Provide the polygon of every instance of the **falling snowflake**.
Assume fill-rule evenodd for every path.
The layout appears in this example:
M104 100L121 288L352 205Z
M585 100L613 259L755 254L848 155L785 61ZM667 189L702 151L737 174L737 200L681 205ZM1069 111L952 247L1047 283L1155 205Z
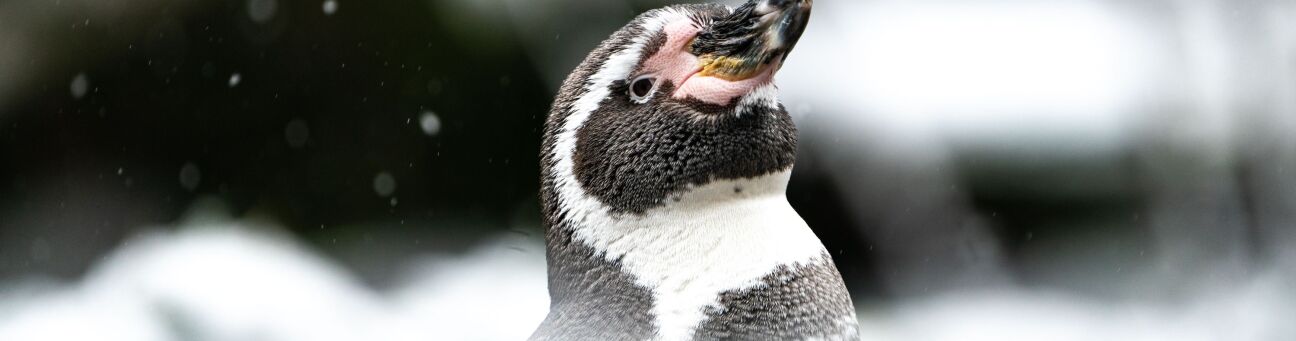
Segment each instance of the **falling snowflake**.
M336 0L327 0L323 2L322 8L325 15L332 15L336 12L338 8L338 4Z
M80 99L86 95L89 89L89 81L87 75L84 73L80 73L75 76L71 82L70 87L71 93L75 99Z
M376 175L373 181L373 188L376 194L385 198L393 195L397 187L397 183L394 177L389 172L381 172Z
M440 132L442 125L441 121L436 113L431 111L424 111L420 116L419 122L421 130L428 136L436 136Z
M275 15L278 9L278 5L276 0L248 0L247 5L247 11L249 16L252 21L263 24L271 20Z

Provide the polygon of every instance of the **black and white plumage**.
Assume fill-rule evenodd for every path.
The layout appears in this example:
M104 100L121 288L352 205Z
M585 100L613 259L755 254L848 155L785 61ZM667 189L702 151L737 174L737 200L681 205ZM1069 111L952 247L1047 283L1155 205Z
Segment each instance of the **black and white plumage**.
M547 122L542 150L542 203L546 229L551 311L531 340L857 340L855 313L842 279L821 243L787 201L784 194L796 154L796 127L778 99L772 78L803 31L810 10L811 0L754 0L736 9L715 5L680 5L643 13L596 48L562 85Z

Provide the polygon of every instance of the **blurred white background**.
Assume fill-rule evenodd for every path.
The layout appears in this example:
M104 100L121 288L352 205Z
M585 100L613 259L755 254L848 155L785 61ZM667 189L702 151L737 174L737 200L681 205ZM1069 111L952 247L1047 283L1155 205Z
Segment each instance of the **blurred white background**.
M855 296L866 340L1296 340L1296 154L1296 0L910 0L818 1L810 28L778 78L786 105L801 127L802 148L790 198L837 256ZM0 340L518 340L527 337L547 311L543 249L535 208L530 159L509 159L504 148L532 157L537 141L525 138L490 144L454 143L455 133L494 137L473 115L531 116L517 131L534 133L555 87L592 46L640 10L664 4L656 1L438 0L398 5L332 0L307 4L263 0L168 3L149 1L12 0L0 4L0 125L6 152L56 147L18 140L19 119L63 109L40 101L86 103L113 91L92 69L114 69L124 54L156 71L176 45L193 50L167 74L207 72L202 60L222 71L187 95L228 92L231 113L253 110L244 98L279 98L278 90L238 93L274 76L222 66L223 52L264 59L279 48L307 64L324 54L313 50L385 19L410 27L412 37L344 44L374 58L338 58L310 74L351 73L358 65L399 71L362 81L364 90L308 93L306 102L331 96L356 99L335 109L349 117L367 117L373 109L355 103L421 96L434 98L400 108L394 122L435 120L433 132L416 126L410 140L361 147L360 155L425 143L436 147L396 156L387 168L426 167L406 172L365 170L355 179L314 174L319 169L354 163L341 155L305 167L306 177L361 189L322 193L313 186L281 188L286 204L253 193L247 201L222 165L174 162L158 175L139 174L140 192L155 191L161 200L118 200L113 189L83 180L119 169L107 155L104 169L78 166L83 155L52 150L48 158L71 165L39 182L7 175L14 189L77 187L76 195L14 195L0 209ZM468 78L492 85L483 96L538 98L521 111L478 104L455 107L438 98L479 96L476 84L447 72L428 78L416 56L400 59L401 51L446 49L444 39L469 48L452 58L521 61L526 73L455 62L440 68L469 68ZM443 171L463 162L426 161L470 152L482 167L511 170L521 188L469 198L450 183L501 181L492 174L458 177ZM301 123L272 123L268 140L327 152L329 128L293 104L274 104ZM245 40L253 47L207 54L193 44L135 42L182 27L187 40L201 41L208 17L237 17L230 41ZM350 195L377 202L333 225L308 218L331 205L302 209L292 200L344 200ZM81 29L133 32L103 37L120 51L105 52L57 38ZM327 25L329 18L350 18L330 36L294 35L302 26ZM421 13L431 20L376 16L369 6ZM147 85L116 92L129 103L149 99ZM159 129L213 122L184 118L157 123ZM91 226L121 215L128 224L111 229ZM13 163L9 174L46 171L34 165ZM416 191L445 193L447 200L421 198ZM502 209L475 208L497 196ZM212 138L202 147L219 149L228 139ZM277 81L294 86L311 82L281 76ZM167 185L145 190L150 176ZM168 88L171 75L149 80ZM145 219L168 209L185 213ZM202 112L211 102L185 103Z

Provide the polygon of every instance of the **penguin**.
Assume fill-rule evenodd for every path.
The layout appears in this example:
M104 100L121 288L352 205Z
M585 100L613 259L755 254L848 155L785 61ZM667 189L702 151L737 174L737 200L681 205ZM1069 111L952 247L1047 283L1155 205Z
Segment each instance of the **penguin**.
M550 311L529 340L858 340L858 326L853 305L842 278L821 242L787 201L785 193L796 155L797 129L779 100L773 78L806 28L813 0L752 0L736 8L719 5L676 5L643 13L598 46L562 83L545 124L541 152L541 200L546 242Z

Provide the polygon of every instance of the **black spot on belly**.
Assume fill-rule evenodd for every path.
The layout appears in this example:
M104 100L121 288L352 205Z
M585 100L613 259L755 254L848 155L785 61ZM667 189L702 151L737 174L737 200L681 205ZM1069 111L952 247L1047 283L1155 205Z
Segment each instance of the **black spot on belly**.
M721 308L708 308L707 318L695 333L695 340L802 340L808 338L815 338L827 340L858 340L858 329L854 316L854 309L841 277L834 265L829 260L823 264L792 268L784 266L762 279L765 286L747 290L724 292L720 298Z

